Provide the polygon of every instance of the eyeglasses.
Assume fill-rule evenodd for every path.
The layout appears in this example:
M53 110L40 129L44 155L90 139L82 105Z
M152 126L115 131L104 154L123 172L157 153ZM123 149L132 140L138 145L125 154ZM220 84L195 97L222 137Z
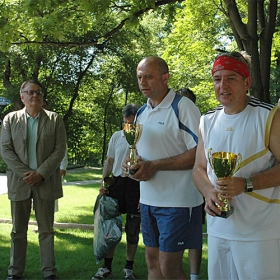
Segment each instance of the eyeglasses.
M40 96L40 95L44 95L43 94L42 90L25 90L27 91L23 91L21 92L26 93L31 96L35 94L35 93Z

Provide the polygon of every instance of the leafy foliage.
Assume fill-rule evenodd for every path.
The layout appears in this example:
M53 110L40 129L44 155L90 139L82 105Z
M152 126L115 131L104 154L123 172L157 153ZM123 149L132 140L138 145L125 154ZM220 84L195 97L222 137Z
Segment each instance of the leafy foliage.
M0 155L0 173L6 173L7 167L7 166L2 157Z
M124 0L120 1L98 0L82 0L78 1L62 0L9 0L0 4L0 51L0 67L4 82L0 86L3 95L12 100L13 105L0 110L1 118L9 111L23 108L18 94L20 85L26 78L39 79L44 86L45 97L52 109L63 116L68 134L69 160L73 162L94 165L102 165L105 159L108 141L113 133L121 128L122 117L121 110L128 103L144 104L146 100L139 91L135 73L138 62L145 56L152 55L162 56L169 64L171 73L170 86L176 90L182 87L189 87L197 94L197 104L202 113L218 105L213 91L210 72L212 63L217 54L214 47L230 50L240 48L239 38L229 19L228 0L206 0L202 1L192 0L183 1L167 0ZM279 55L279 34L275 32L273 40L271 82L271 99L274 103L278 99ZM231 1L236 7L241 20L241 27L250 22L248 4L253 5L252 0ZM269 5L274 0L265 0L264 11L268 13ZM261 37L262 33L258 30L257 35Z

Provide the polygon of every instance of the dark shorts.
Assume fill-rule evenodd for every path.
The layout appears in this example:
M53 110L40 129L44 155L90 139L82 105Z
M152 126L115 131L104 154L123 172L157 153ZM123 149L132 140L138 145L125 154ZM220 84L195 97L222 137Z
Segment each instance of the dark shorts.
M202 212L202 223L205 224L206 217L205 204L205 199L202 205L202 210L201 208Z
M117 199L119 203L119 211L123 214L127 213L130 214L139 214L139 210L138 208L140 196L140 189L139 182L130 178L126 177L122 177L118 176L120 177L114 177L115 182L114 183L109 189L109 196L110 196Z
M180 207L157 207L140 204L141 214L142 232L145 245L149 247L159 247L160 251L165 252L177 252L182 251L185 249L202 249L202 218L201 211L202 205L192 208L190 216L190 208Z

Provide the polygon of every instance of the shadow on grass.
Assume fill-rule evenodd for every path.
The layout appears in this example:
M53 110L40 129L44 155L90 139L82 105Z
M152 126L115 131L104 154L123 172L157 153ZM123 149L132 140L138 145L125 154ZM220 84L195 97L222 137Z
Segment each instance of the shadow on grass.
M5 279L7 276L7 270L9 263L10 245L10 234L6 235L6 231L3 232L2 228L1 227L0 236L0 279Z
M57 260L60 260L58 264L59 275L60 279L65 279L71 275L71 279L90 279L103 264L103 261L97 264L94 254L93 247L93 231L91 238L78 236L78 238L73 238L72 234L60 230L59 232L56 232L57 241L56 243L56 247L59 246L60 248L59 252L56 253ZM124 236L123 236L122 241L118 245L116 249L112 266L113 272L111 279L123 279L123 274L122 269L124 268L126 259L126 248ZM137 254L135 261L135 274L141 278L137 279L145 279L147 274L146 265L143 270L143 266L144 246L139 246ZM71 243L67 242L71 238ZM137 264L139 260L141 263ZM62 243L59 245L60 241ZM71 262L74 260L72 264Z
M81 279L90 279L103 264L103 262L97 263L94 255L93 246L93 231L88 231L77 229L73 230L65 229L55 229L55 246L56 266L58 270L58 275L59 279ZM31 230L34 228L30 228L28 232L28 247L26 269L24 275L26 279L43 279L41 272L40 258L38 240L38 235ZM123 234L121 242L119 243L115 252L112 268L113 268L113 273L110 279L123 279L123 270L126 259L126 247L125 234ZM145 260L145 248L142 242L142 235L140 235L140 240L138 249L136 254L134 268L136 279L147 279L147 268ZM4 236L1 229L0 271L0 279L5 279L7 275L7 270L9 259L10 236ZM207 247L206 242L204 239L203 255L200 280L207 279L207 259L206 255ZM187 277L189 277L189 270L188 255L186 250L183 257L183 268L186 273Z
M84 214L79 214L69 213L69 215L70 216L66 217L64 215L60 217L60 215L58 214L56 214L55 219L56 222L63 223L68 223L87 224L92 224L94 223L93 210L93 205L91 206L81 206L75 207L76 212L82 211Z
M93 209L99 190L100 184L91 184L87 185L68 185L63 187L64 195L58 202L59 207L59 211L55 215L55 221L61 223L70 223L89 224L93 224L94 220L93 219Z
M55 248L56 264L59 279L91 279L103 262L96 264L93 247L93 231L71 230L66 229L55 229ZM25 279L43 279L41 272L40 257L38 241L38 235L32 231L30 227L28 234L28 245L26 267L24 275ZM110 279L123 279L123 274L122 270L124 267L126 258L125 257L126 248L123 237L121 242L118 244L113 263L113 275ZM9 264L10 244L10 236L4 236L0 233L1 239L0 266L0 279L5 279L7 276L7 269ZM144 260L144 246L139 246L135 261L135 272L140 279L145 279L147 274Z
M93 248L93 231L77 229L67 229L55 228L55 252L59 279L86 279L90 280L97 270L103 263L96 264ZM64 186L64 197L59 200L59 210L55 215L55 222L87 224L94 224L93 209L100 185L101 184L90 184L88 185L70 185ZM28 232L28 246L27 261L25 275L25 279L42 279L38 239L38 235L32 232L34 226L31 226ZM10 244L10 235L11 225L1 225L0 236L0 279L5 279L7 275L7 268L9 264ZM125 263L126 250L125 235L124 233L122 239L115 252L113 264L113 276L109 279L123 279L123 270ZM147 269L145 259L145 248L142 242L142 236L141 234L139 247L135 259L134 271L137 279L147 279ZM203 256L201 268L201 280L207 279L207 247L206 240L204 240ZM188 255L186 250L183 259L183 268L189 278L189 272ZM9 204L8 199L3 202L8 214ZM122 214L123 224L125 224L125 215ZM33 212L31 219L36 220Z

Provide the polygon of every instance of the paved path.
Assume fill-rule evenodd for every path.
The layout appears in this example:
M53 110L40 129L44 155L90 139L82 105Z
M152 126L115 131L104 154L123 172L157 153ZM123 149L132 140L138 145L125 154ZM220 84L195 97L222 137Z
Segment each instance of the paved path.
M0 173L0 195L2 194L6 194L7 192L7 177L5 173ZM96 183L101 183L101 180L84 180L84 181L66 182L63 183L63 185L86 185ZM80 172L84 170L86 168L77 168L79 169L75 169L67 170L67 173L71 173Z
M91 224L84 224L66 223L62 223L54 222L54 227L61 228L78 228L88 230L93 230L95 225ZM7 194L7 177L5 173L0 173L0 195L3 194ZM101 180L87 180L83 181L69 182L64 182L63 184L64 186L69 185L86 185L96 183L101 183ZM83 168L78 168L80 169L75 169L67 170L67 173L72 173L82 171L85 169ZM4 219L0 218L0 223L7 223L11 224L13 220L9 219ZM37 225L36 221L29 221L30 226L31 225Z
M0 195L3 194L7 193L7 178L5 173L0 173Z

